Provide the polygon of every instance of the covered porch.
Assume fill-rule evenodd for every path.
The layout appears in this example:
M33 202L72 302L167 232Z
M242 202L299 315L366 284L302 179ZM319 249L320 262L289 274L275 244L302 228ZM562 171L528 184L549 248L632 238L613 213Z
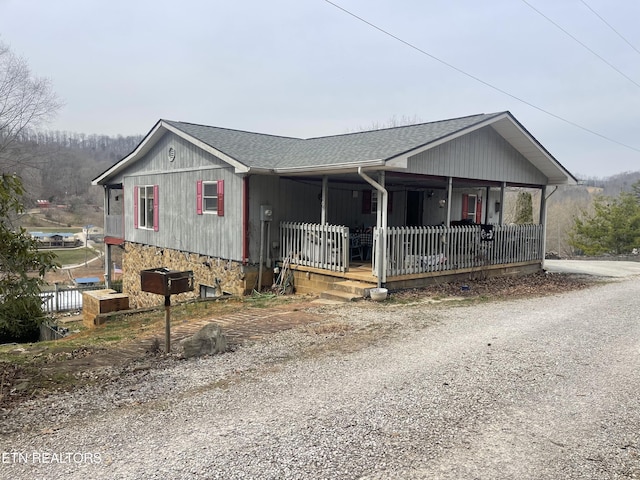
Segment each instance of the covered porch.
M541 269L544 256L544 236L545 186L536 186L542 192L537 223L522 225L504 225L505 190L512 186L505 183L382 172L377 172L376 181L364 172L358 171L360 182L353 176L294 179L290 181L318 186L306 190L319 192L316 213L309 212L310 217L320 218L321 222L280 221L278 225L278 253L273 257L280 265L287 264L296 272L304 272L298 277L302 282L321 275L327 278L318 284L351 280L367 283L372 287L404 288L429 284L437 277L471 274L491 275L508 271L535 271ZM333 219L343 219L345 223L332 222ZM355 205L345 206L349 199Z

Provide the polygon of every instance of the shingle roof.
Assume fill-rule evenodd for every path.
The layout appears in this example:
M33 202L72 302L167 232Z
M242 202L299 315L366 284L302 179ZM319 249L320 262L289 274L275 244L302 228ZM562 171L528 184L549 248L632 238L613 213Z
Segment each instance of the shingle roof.
M111 177L124 170L132 163L143 157L167 131L172 131L233 165L238 173L253 171L257 173L272 172L283 174L293 173L353 171L357 168L406 168L407 157L474 130L489 125L547 177L550 184L557 185L576 182L575 178L507 111L489 114L481 114L421 124L339 135L304 139L271 135L174 121L160 120L134 151L93 180L94 185L104 184Z
M482 114L441 121L340 135L305 139L277 136L164 120L168 124L220 151L249 167L266 168L288 168L325 166L374 160L387 160L440 139L504 113L500 112L492 114Z

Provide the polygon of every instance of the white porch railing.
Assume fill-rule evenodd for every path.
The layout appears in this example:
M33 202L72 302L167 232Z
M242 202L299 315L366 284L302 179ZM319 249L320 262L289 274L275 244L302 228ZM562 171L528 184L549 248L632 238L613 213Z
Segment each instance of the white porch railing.
M348 268L349 258L349 228L344 226L302 223L284 222L280 224L281 248L283 260L288 257L291 263L334 271L344 272Z
M387 229L387 276L395 276L471 268L479 268L484 266L543 260L542 241L543 230L542 225L495 225L492 232L493 240L487 241L483 240L481 225L448 227L443 226L427 227L391 227ZM373 251L377 252L378 235L374 234L374 244ZM371 271L377 276L375 260Z
M387 277L471 268L531 261L543 260L543 225L492 225L492 240L484 240L481 225L468 226L394 227L387 228ZM284 222L280 226L282 260L288 257L292 264L308 266L327 270L345 272L349 268L349 228L345 226ZM377 247L379 240L378 232L374 228L372 274L377 277Z

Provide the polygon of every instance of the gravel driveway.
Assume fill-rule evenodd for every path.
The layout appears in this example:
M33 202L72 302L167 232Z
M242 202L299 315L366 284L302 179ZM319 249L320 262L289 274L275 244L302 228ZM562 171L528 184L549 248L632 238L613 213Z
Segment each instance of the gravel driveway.
M369 302L339 307L324 307L328 322L293 332L278 334L230 354L190 361L167 360L160 370L134 366L115 384L21 405L7 420L0 441L0 479L142 479L233 478L502 479L640 479L640 281L629 279L556 296L535 299L442 306L423 303L401 306L373 305Z

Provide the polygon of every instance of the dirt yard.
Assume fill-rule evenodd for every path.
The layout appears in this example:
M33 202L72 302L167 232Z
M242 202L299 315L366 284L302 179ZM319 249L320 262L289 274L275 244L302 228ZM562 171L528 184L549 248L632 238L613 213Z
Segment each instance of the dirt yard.
M87 372L104 367L105 353L111 352L109 362L117 376L117 369L140 360L151 365L162 360L149 348L140 345L151 344L149 339L164 335L163 311L126 316L125 322L118 321L94 330L84 330L79 322L82 332L68 337L64 341L0 348L0 408L6 408L29 397L46 395L50 391L74 389L90 381L110 381L109 376L99 378ZM175 309L174 319L186 332L193 323L194 328L204 321L235 317L230 327L240 331L237 342L256 339L275 331L311 323L331 322L331 315L326 314L322 304L310 303L315 297L294 295L283 297L265 296L261 298L234 299L228 302L208 302L199 306L195 304ZM400 307L409 303L446 300L463 301L494 301L552 295L588 287L598 280L593 277L548 273L523 277L499 278L438 284L425 288L392 292L387 302L379 303L368 300L361 301L362 307L373 309ZM99 267L80 268L74 271L75 276L97 276L102 273ZM57 375L52 375L49 367L53 364L57 366ZM62 282L65 271L56 273ZM348 329L343 334L352 335Z

